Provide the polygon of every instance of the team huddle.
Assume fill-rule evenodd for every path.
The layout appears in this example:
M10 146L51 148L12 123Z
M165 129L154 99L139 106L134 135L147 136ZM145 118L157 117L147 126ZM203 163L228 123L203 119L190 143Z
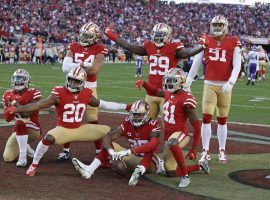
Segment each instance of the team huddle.
M148 56L149 64L148 82L141 80L136 81L136 88L140 90L144 88L146 92L145 100L139 100L129 104L110 102L98 99L97 89L97 76L102 68L107 50L104 45L99 43L100 31L98 26L91 22L86 24L81 28L78 42L70 43L62 66L63 72L67 74L65 85L53 87L50 95L45 99L41 100L41 92L35 88L29 88L30 74L24 69L19 69L14 72L11 79L12 89L7 91L3 94L4 114L6 121L15 120L13 131L7 142L3 156L6 162L17 160L16 166L23 167L27 165L27 157L32 157L33 161L25 173L31 177L37 173L40 160L47 151L50 145L56 144L63 145L63 151L58 155L57 160L66 160L70 158L70 142L95 142L96 150L96 155L93 161L88 165L83 163L77 158L72 158L73 165L83 178L89 179L100 166L110 167L118 173L123 174L125 170L129 169L133 171L128 184L134 187L143 173L159 173L164 172L169 177L180 177L178 187L185 188L190 184L190 173L194 171L201 171L207 174L211 173L207 162L211 159L209 148L211 135L211 122L215 109L218 123L217 135L219 144L218 157L219 163L226 163L228 159L226 154L227 122L230 106L232 89L237 80L241 65L240 40L236 37L227 35L228 31L228 20L223 16L218 15L213 18L210 25L210 35L201 34L197 46L193 48L185 48L181 42L172 42L172 30L167 24L159 23L154 26L151 35L151 40L146 40L142 46L130 44L115 33L112 25L106 28L105 33L107 37L123 48L141 56ZM206 63L206 67L202 105L202 125L198 119L196 111L197 104L196 97L190 93L190 86L204 59ZM50 107L55 106L57 121L56 127L48 131L38 144L35 151L30 147L30 143L40 138L39 110ZM117 128L99 124L98 119L98 108L113 110L125 110L130 113ZM179 60L196 55L188 77L181 69L176 67ZM198 150L200 146L200 136L202 140L202 152L201 157L195 165L187 166L184 159L196 160ZM192 147L185 156L182 148L187 146L191 137L190 131L187 126L187 120L192 125L193 131ZM131 147L126 149L114 141L120 137L126 137ZM157 148L161 140L165 141L162 152L158 155ZM84 115L87 120L87 124L82 123ZM161 120L157 120L159 114L161 114ZM159 137L164 132L164 138Z

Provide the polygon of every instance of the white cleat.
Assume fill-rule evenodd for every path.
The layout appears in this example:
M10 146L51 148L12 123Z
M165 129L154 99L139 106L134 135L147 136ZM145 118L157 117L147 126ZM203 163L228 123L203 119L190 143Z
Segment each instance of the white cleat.
M204 160L210 161L211 159L210 153L209 150L205 151L207 150L203 150L203 152L201 154L201 158L199 159L199 163L202 162L206 161Z
M129 181L128 185L133 186L135 186L137 183L140 177L144 174L146 170L144 166L140 165L138 165L135 169Z
M20 157L16 164L17 167L25 167L27 164L27 158L26 157L24 158L23 159L21 158Z
M211 173L210 172L210 169L208 165L208 161L206 160L202 162L200 162L198 163L202 171L203 171L207 174Z
M219 162L224 164L227 163L227 157L224 149L221 149L219 152L218 156L219 158Z
M179 188L184 188L188 187L191 181L189 176L184 176L182 177L181 178L180 183L178 185Z
M31 158L34 158L34 155L35 151L33 150L29 144L27 146L27 156Z
M73 157L72 162L76 170L80 173L82 177L86 179L90 179L93 173L92 173L88 170L88 166L79 161L78 159L74 158Z
M165 171L164 165L164 161L159 158L158 163L158 164L157 168L156 173L161 173Z

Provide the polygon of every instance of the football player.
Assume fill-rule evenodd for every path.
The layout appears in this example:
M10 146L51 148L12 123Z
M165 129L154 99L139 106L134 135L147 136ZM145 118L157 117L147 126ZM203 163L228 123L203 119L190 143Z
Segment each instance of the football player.
M149 83L157 87L158 88L162 89L162 79L163 77L169 69L176 67L180 59L187 58L196 54L203 50L203 46L199 46L194 48L184 48L184 45L180 42L172 42L172 31L171 27L164 23L157 23L153 28L151 34L151 39L144 42L143 46L129 44L128 42L121 38L115 33L113 33L113 27L111 26L107 27L105 32L108 37L118 45L138 55L144 56L148 56L149 64L149 70L148 79ZM149 103L151 110L150 115L152 119L156 119L160 111L162 115L162 109L164 102L164 98L157 97L151 96L148 92L144 101ZM205 39L204 42L208 42Z
M163 79L163 86L164 90L158 88L142 80L137 80L136 87L140 90L142 86L150 95L162 97L165 99L163 109L164 131L165 134L164 139L166 142L163 151L164 165L167 176L172 177L178 176L182 177L177 187L184 188L189 186L190 182L189 172L202 170L206 173L210 173L207 160L203 161L191 166L185 166L185 159L182 150L188 143L190 138L188 130L186 126L187 119L189 119L190 123L193 127L194 131L193 136L193 144L191 150L187 153L186 157L192 160L196 160L196 150L199 144L200 132L200 123L197 117L196 108L197 103L195 97L191 94L183 90L186 79L183 69L173 68L167 72Z
M9 162L13 161L19 156L18 160L16 164L17 167L24 167L27 163L27 155L33 158L34 150L27 144L32 142L40 136L39 111L28 112L23 114L16 113L16 114L9 112L9 106L12 105L16 106L23 105L27 105L30 103L38 102L41 98L41 93L38 89L34 88L29 88L30 78L30 74L24 69L17 69L13 74L11 78L11 83L12 89L5 91L3 95L4 115L5 120L8 122L15 120L14 127L12 133L7 142L3 155L4 161Z
M67 52L65 57L63 61L62 69L64 73L68 73L72 69L79 66L85 69L87 74L87 80L85 83L85 87L92 89L94 97L98 98L97 92L96 87L97 89L97 75L103 67L104 58L108 51L103 44L99 44L98 42L100 38L100 30L98 26L93 22L89 22L82 27L79 35L78 42L74 42L69 44ZM86 118L88 123L93 124L98 124L98 108L96 107L87 106L86 113ZM70 155L69 151L70 144L68 143L64 145L63 152L59 153L57 160L61 161L69 159ZM99 141L95 141L96 153L100 151L102 147L102 140L97 140Z
M248 53L248 70L249 68L248 80L246 84L246 85L250 85L250 82L253 87L255 84L256 74L259 70L259 58L260 56L258 48L255 46L254 45Z
M262 80L260 79L265 80L265 74L267 63L269 63L269 59L266 52L261 45L258 46L259 54L259 77L258 81Z
M202 122L201 133L203 149L202 156L200 161L211 159L209 149L210 138L212 134L211 127L211 121L216 107L217 110L217 119L218 123L217 134L219 145L219 162L224 163L228 162L225 150L227 135L227 119L229 112L231 100L232 89L238 77L241 67L241 51L239 45L241 45L238 37L227 35L228 31L228 21L224 16L218 15L211 20L210 29L211 35L205 37L209 42L207 46L203 52L201 52L195 56L191 69L188 75L185 88L189 91L193 80L199 69L204 59L206 63L205 72L202 106Z
M40 160L48 149L50 144L64 144L69 142L82 141L95 141L100 139L110 132L110 127L104 125L92 124L88 124L82 125L82 121L87 105L91 105L93 107L99 107L107 109L116 110L125 109L129 107L125 104L114 103L101 100L95 98L91 89L84 87L87 75L84 69L80 67L76 67L68 73L65 86L58 86L53 88L51 94L47 99L31 104L24 106L15 107L11 105L8 108L8 112L13 113L18 113L33 112L47 107L55 106L57 117L57 126L48 132L44 138L38 144L32 163L26 173L27 175L34 176L35 174Z
M159 143L159 137L161 128L157 120L152 120L150 117L150 107L145 101L139 100L132 104L129 116L124 119L120 126L113 130L103 139L104 143L104 149L98 154L94 160L89 166L84 164L77 159L73 157L72 161L76 169L84 178L89 179L93 174L98 167L110 156L116 160L120 158L124 157L124 161L132 170L135 169L129 181L129 185L134 186L137 184L139 177L143 175L147 171L154 173L154 172L158 173L162 171L163 167L163 161L158 157L156 153L157 147ZM130 144L130 149L127 150L116 143L111 142L115 140L121 136L127 138Z

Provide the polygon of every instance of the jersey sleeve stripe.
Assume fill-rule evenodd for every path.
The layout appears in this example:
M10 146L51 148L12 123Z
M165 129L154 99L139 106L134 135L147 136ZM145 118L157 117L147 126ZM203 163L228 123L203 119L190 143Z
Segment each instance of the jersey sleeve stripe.
M185 47L182 45L179 46L178 45L176 49L180 49Z
M196 106L197 104L197 102L193 99L186 99L185 103L186 102L190 102L195 104Z
M37 92L35 92L34 95L38 95L42 93L39 91Z
M40 98L42 96L40 95L36 95L32 98L35 99Z
M190 102L186 102L182 105L188 105L185 107L189 107L196 108L196 104L194 104Z
M51 93L56 95L60 95L58 94L60 93L52 91Z

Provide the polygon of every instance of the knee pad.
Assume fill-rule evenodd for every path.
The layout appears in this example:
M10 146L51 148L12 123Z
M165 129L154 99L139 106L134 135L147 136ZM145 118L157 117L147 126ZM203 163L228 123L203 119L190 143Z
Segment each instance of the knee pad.
M206 124L210 124L212 119L212 115L211 114L207 114L203 113L202 120L203 123Z
M16 120L15 124L14 125L14 129L16 133L16 135L27 135L27 130L26 125L23 121L19 120Z
M170 138L167 142L168 147L171 148L173 146L178 144L178 142L176 138Z
M227 117L217 117L218 124L221 125L225 125L227 121Z
M51 135L47 134L43 140L42 139L43 143L43 144L47 145L50 144L51 144L51 145L55 143L55 138Z

